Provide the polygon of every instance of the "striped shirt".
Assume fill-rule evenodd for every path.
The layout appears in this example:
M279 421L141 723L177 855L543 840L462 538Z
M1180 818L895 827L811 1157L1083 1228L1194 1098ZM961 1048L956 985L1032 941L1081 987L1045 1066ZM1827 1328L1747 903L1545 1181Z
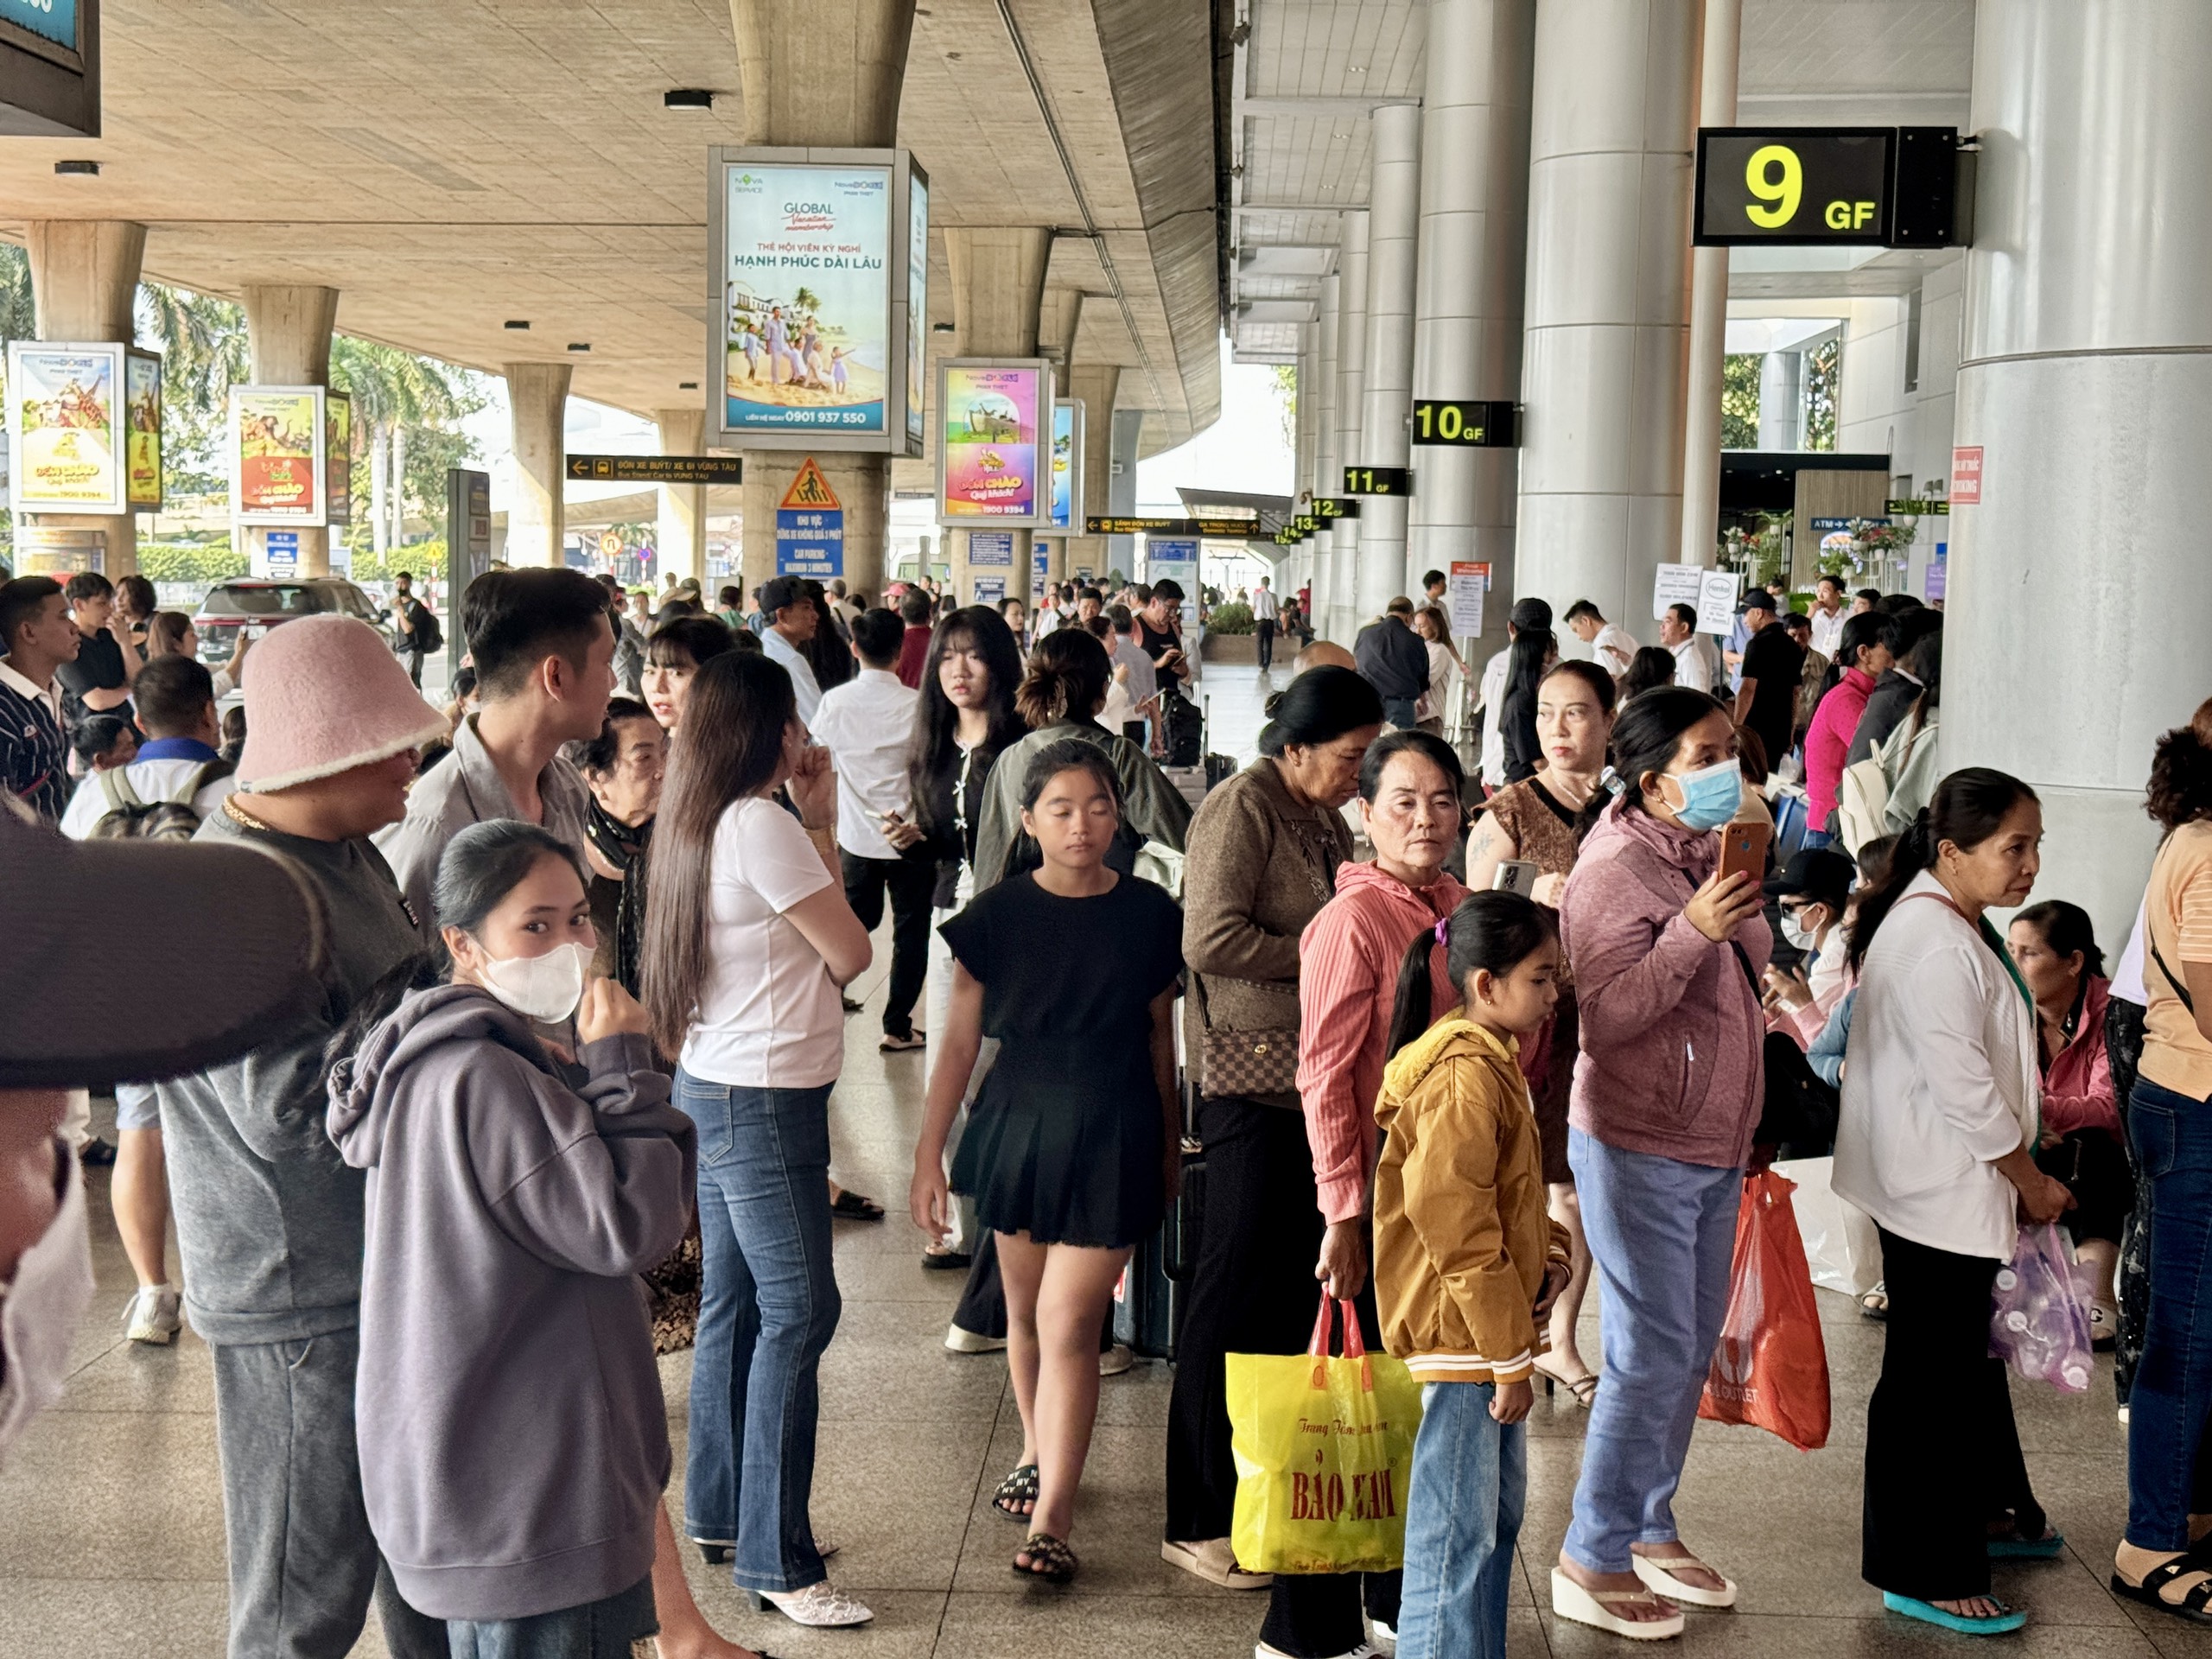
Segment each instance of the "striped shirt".
M0 775L9 791L51 827L58 824L68 802L73 785L67 771L67 744L63 734L58 684L40 688L3 659L0 659Z

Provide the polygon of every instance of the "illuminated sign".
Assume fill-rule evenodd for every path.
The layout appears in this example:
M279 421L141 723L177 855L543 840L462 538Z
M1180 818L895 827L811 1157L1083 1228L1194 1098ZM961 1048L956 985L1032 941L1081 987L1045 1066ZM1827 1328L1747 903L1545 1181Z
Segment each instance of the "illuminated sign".
M350 394L332 390L324 395L326 480L325 524L331 528L344 528L351 524L352 404Z
M938 518L943 524L989 523L1007 527L1050 527L1051 500L1044 471L1051 459L1048 429L1053 400L1052 366L1042 359L946 359L938 365Z
M1516 405L1507 401L1440 400L1416 399L1412 405L1411 442L1415 445L1514 448L1517 443Z
M1707 128L1698 132L1694 240L1700 245L1834 245L1910 247L1962 245L1970 240L1974 153L1961 149L1955 128Z
M1083 519L1084 430L1084 409L1081 402L1062 399L1055 404L1051 461L1051 528L1065 532Z
M101 135L99 0L0 0L0 135L98 137Z
M1349 495L1377 495L1404 496L1412 493L1412 474L1407 467L1348 466L1344 468L1344 493Z
M566 476L577 480L696 485L735 485L742 482L742 461L736 456L649 455L607 455L569 453L566 457Z
M1255 519L1235 519L1177 518L1105 517L1091 516L1084 519L1086 535L1134 535L1191 537L1209 538L1248 540L1261 537L1262 532Z
M12 505L16 511L119 513L126 511L124 436L118 410L124 394L125 347L118 344L13 341L8 345L7 423L12 463Z
M134 510L158 511L163 503L162 410L162 359L157 353L126 347L124 416L127 504Z
M1313 497L1310 502L1313 517L1325 521L1338 519L1357 519L1360 516L1360 503L1357 497Z
M232 387L228 397L232 519L245 524L321 524L324 520L323 486L326 474L326 448L321 387Z

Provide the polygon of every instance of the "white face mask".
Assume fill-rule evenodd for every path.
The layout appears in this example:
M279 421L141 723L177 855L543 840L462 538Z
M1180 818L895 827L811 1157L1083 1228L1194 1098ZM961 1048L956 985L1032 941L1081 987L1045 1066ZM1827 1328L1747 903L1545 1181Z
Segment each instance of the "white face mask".
M1802 911L1785 911L1781 917L1781 931L1784 938L1792 947L1802 952L1812 952L1817 949L1815 933L1804 925Z
M488 960L479 972L485 988L505 1005L529 1018L549 1025L566 1020L579 1005L585 984L590 954L582 944L569 942L539 956Z

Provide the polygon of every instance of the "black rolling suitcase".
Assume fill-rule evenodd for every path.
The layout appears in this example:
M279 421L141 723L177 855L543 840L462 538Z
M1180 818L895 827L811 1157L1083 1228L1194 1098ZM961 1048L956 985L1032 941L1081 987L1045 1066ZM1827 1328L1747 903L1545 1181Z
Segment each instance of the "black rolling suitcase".
M1195 1256L1198 1225L1202 1207L1205 1162L1203 1149L1187 1129L1182 1141L1182 1181L1180 1196L1154 1234L1137 1245L1116 1291L1114 1312L1114 1338L1143 1357L1172 1361L1175 1355L1190 1273ZM1185 1084L1184 1103L1186 1126L1192 1120L1193 1101Z

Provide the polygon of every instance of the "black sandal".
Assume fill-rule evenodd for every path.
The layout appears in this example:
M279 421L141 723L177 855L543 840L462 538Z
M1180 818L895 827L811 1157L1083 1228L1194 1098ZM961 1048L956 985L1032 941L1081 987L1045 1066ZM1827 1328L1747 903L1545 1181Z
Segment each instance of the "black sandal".
M873 1200L849 1190L842 1190L830 1205L833 1216L849 1219L875 1222L884 1220L886 1214L883 1206Z
M1040 1491L1039 1469L1035 1464L1027 1464L1018 1467L998 1485L992 1497L992 1508L1004 1518L1018 1522L1027 1522L1031 1513L1009 1506L1027 1502L1033 1507Z
M1079 1564L1074 1552L1064 1540L1040 1532L1029 1534L1011 1567L1015 1576L1039 1579L1055 1584L1066 1584L1075 1577ZM1027 1556L1031 1565L1024 1567L1020 1558Z
M2113 1593L2195 1624L2212 1625L2212 1612L2207 1612L2207 1602L2212 1602L2212 1577L2207 1577L2187 1591L2179 1601L2169 1600L2158 1593L2164 1586L2190 1574L2212 1573L2212 1567L2193 1548L2147 1571L2139 1585L2129 1585L2116 1569L2109 1580Z

